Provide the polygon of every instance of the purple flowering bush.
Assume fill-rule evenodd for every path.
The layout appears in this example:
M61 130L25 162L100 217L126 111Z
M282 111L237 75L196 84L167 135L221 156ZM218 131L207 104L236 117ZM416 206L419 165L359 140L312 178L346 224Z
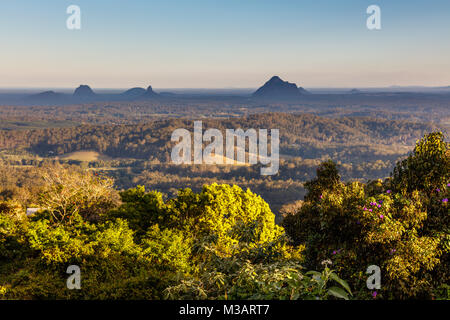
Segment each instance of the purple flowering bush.
M442 288L450 283L450 265L449 261L450 245L450 228L448 199L450 188L450 150L441 133L432 133L419 141L416 147L409 157L396 165L390 178L384 181L378 180L363 184L359 182L345 182L340 181L337 167L330 161L318 168L318 177L305 185L309 192L302 207L294 214L285 217L283 225L287 233L294 243L305 245L305 262L308 268L316 268L323 259L332 259L334 268L343 278L348 280L357 298L373 299L372 292L366 288L366 270L369 265L378 265L382 272L382 288L377 291L377 299L438 298ZM332 173L332 177L326 177L325 172ZM322 199L314 195L321 194Z

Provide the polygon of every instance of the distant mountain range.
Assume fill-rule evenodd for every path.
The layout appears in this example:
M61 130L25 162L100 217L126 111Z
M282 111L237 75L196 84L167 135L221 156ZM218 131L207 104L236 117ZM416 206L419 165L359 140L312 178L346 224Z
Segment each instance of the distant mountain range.
M156 93L149 85L147 89L139 87L135 87L118 94L98 94L93 91L89 85L81 85L77 87L72 95L68 94L59 93L52 91L47 91L40 93L27 96L26 103L36 104L47 103L49 104L90 102L101 101L134 101L152 99L165 99L177 96L169 92ZM260 100L294 100L300 97L311 93L301 87L297 87L295 83L284 81L278 76L273 76L270 80L265 83L262 87L252 94L252 98Z
M0 104L5 103L35 105L47 104L50 105L59 105L96 102L115 101L164 100L171 99L208 97L225 98L234 97L234 93L222 94L212 94L198 93L194 94L182 93L163 92L157 93L149 86L145 89L141 87L135 87L120 93L97 93L92 90L90 86L84 84L76 88L72 94L66 93L60 93L53 91L45 91L37 94L25 95L13 94L15 95L0 94ZM373 88L359 89L312 89L308 91L294 83L282 80L279 76L273 76L262 86L252 93L240 94L235 95L240 99L250 99L256 101L279 102L293 102L301 100L322 99L329 94L327 99L333 96L340 99L350 96L354 96L354 99L371 95L386 96L394 94L400 94L413 93L420 94L445 93L450 92L450 86L430 88L424 87L399 87L393 86L386 88L381 88L377 89Z
M132 88L120 94L96 94L89 85L81 85L75 89L72 95L69 94L59 93L52 91L47 91L30 95L25 98L25 102L35 104L46 103L50 104L57 103L69 103L90 102L111 100L126 101L154 99L160 98L159 94L153 91L152 87L150 86L146 89L138 87Z

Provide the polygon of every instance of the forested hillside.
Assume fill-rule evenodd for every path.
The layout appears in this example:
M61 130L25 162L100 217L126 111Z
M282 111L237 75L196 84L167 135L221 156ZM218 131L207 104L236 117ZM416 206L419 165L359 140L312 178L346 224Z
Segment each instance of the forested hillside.
M280 130L280 153L288 155L309 158L317 158L326 153L335 153L343 157L353 157L362 150L374 153L380 146L389 151L396 151L392 147L399 146L398 153L402 154L401 146L412 146L417 139L425 133L436 129L436 125L401 121L393 121L365 118L346 118L332 119L304 114L299 115L280 113L263 114L253 115L243 118L233 118L221 120L204 119L203 129L218 128L224 132L225 128L241 128L245 129L271 128ZM157 121L136 125L81 126L66 128L60 128L29 130L0 131L0 148L7 149L27 149L42 156L48 156L50 152L59 155L81 150L94 150L113 157L169 161L171 144L170 137L173 131L178 128L193 130L193 122L189 120L171 119L172 120ZM359 155L364 158L364 153Z
M281 208L302 199L305 194L304 182L314 177L316 167L323 161L331 159L339 164L343 179L363 182L372 179L387 177L398 159L404 156L424 133L435 130L437 125L367 118L343 118L333 119L305 114L268 113L247 116L242 118L203 119L203 129L218 128L223 132L229 128L272 128L280 130L280 170L275 176L260 176L260 165L246 166L212 165L172 165L169 155L174 144L169 140L173 130L181 127L193 131L193 121L185 119L160 120L134 125L74 126L63 128L0 130L0 165L0 171L4 172L0 189L0 194L20 194L25 203L34 203L33 194L27 190L39 184L30 172L48 163L58 162L80 166L114 178L118 189L127 189L139 184L151 189L157 189L169 196L175 196L180 188L189 187L199 192L204 184L218 183L235 184L243 188L249 188L263 196L279 219ZM83 154L93 154L95 158L83 157ZM82 155L78 158L73 154L78 151ZM12 170L16 171L14 175L7 174Z
M438 132L427 135L419 141L411 154L396 165L388 179L369 182L343 182L336 164L329 160L319 165L314 178L305 183L307 192L303 200L287 210L280 226L275 223L275 216L266 202L257 194L234 185L207 184L198 192L183 188L175 197L165 198L158 190L147 190L141 185L118 193L112 179L77 167L47 166L32 169L40 183L27 192L35 194L37 213L27 216L21 199L14 194L3 194L4 200L0 200L0 299L406 299L449 299L449 263L450 245L449 241L450 151L443 134ZM377 265L382 273L382 288L370 291L366 285L366 270L369 265ZM71 264L81 269L80 290L67 290L67 269ZM10 167L10 176L16 169Z

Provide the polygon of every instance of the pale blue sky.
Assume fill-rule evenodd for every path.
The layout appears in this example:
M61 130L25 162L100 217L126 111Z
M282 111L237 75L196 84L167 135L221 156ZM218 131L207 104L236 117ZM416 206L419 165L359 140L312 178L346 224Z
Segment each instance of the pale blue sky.
M352 0L346 1L324 0L297 1L279 0L163 0L159 1L141 0L116 1L112 0L16 0L0 2L0 87L73 87L83 83L99 88L112 87L121 88L152 85L157 88L183 88L257 87L274 74L305 87L364 87L398 85L450 85L450 0L400 0ZM72 32L66 28L66 8L71 4L79 5L82 13L82 30ZM382 30L370 32L366 27L366 9L371 3L381 6Z

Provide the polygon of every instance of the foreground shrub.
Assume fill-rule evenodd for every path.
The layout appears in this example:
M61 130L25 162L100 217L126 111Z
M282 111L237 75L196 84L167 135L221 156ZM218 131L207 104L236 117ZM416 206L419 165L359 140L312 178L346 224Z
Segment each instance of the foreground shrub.
M443 134L435 133L427 136L419 142L412 154L395 168L392 178L385 181L370 182L367 186L357 182L344 183L336 179L337 175L329 161L318 169L318 177L307 185L308 191L307 200L297 213L286 216L283 224L288 234L296 244L305 244L305 254L307 267L316 268L323 259L332 259L338 272L350 281L351 285L359 290L359 297L365 298L369 296L365 281L367 277L365 271L369 265L378 265L382 271L382 288L379 292L383 298L433 298L435 288L449 282L449 222L448 199L450 188L449 180L450 168L448 144L443 141Z
M323 272L303 272L300 264L293 262L280 262L268 264L253 264L248 261L238 262L229 262L231 270L215 270L210 272L202 273L199 278L182 279L180 284L165 289L165 298L170 299L184 299L193 300L200 299L259 300L264 299L281 300L313 299L315 300L332 298L349 299L352 293L347 283L339 277L325 265Z
M183 232L192 241L194 258L200 260L207 260L208 252L212 251L219 256L228 257L239 254L253 254L255 258L270 257L270 252L276 254L286 250L283 229L275 224L275 216L271 211L267 203L260 197L249 190L245 191L237 186L222 185L213 184L204 187L200 193L195 193L190 189L181 190L176 198L164 201L161 193L155 192L146 193L144 187L138 187L121 193L123 205L112 212L112 216L129 220L132 226L140 237L156 224L161 230L168 229Z

